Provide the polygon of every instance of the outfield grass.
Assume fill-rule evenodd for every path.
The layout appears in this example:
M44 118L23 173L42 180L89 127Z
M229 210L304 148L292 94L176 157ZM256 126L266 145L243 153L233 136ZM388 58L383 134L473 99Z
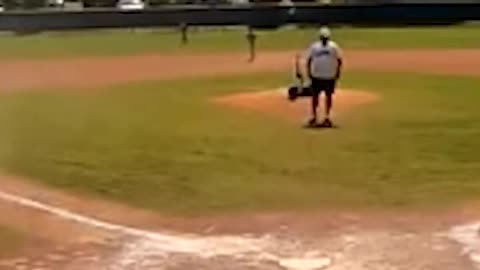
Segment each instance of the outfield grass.
M236 50L248 50L244 31L230 30L228 31L204 31L191 34L191 43L185 46L180 46L180 33L152 32L144 32L136 33L127 31L56 33L20 37L0 36L0 57L5 58L42 58L84 56L122 55L140 53L157 52L180 53L229 51ZM478 48L480 44L479 26L463 26L431 28L426 27L406 28L378 28L374 29L364 28L353 29L345 28L334 30L334 38L347 48L397 48L401 49L416 48ZM280 30L278 31L259 31L258 48L263 50L302 49L315 37L315 30Z
M210 97L255 86L276 87L285 83L284 76L277 74L193 81L147 83L131 85L90 96L67 93L16 93L0 98L0 122L3 128L0 144L0 166L39 181L70 190L92 194L129 203L136 206L183 214L236 210L302 208L325 206L411 207L436 206L472 198L480 194L480 161L477 152L480 147L480 132L478 106L480 79L404 74L388 74L348 73L342 85L352 87L367 88L383 97L382 102L359 108L354 113L339 119L341 129L319 132L301 129L300 125L271 117L214 106L206 102Z

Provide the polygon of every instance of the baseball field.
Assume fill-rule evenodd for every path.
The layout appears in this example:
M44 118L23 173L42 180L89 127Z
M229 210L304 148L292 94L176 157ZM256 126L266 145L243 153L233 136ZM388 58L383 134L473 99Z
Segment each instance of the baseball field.
M294 55L315 39L315 30L288 29L258 32L257 60L249 64L244 30L193 30L188 44L181 45L179 33L160 31L108 31L46 34L20 37L0 36L0 169L0 269L108 270L165 269L266 269L310 270L377 269L476 269L480 252L478 200L480 193L479 121L480 81L480 25L430 28L333 28L333 38L345 51L345 70L335 97L333 120L339 127L332 129L306 129L301 127L309 115L309 100L288 101L284 95L291 82Z

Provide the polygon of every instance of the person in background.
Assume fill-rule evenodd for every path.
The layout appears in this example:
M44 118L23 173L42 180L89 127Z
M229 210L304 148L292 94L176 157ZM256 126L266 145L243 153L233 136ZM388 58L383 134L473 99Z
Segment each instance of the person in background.
M255 47L255 42L257 37L252 28L249 25L248 30L246 37L249 45L249 62L253 62L254 61L256 56Z

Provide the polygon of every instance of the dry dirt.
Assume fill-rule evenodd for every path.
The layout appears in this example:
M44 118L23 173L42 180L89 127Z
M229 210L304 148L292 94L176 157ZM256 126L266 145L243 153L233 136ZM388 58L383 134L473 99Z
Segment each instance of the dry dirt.
M258 213L192 218L162 216L157 213L132 208L81 195L73 195L32 184L17 177L5 176L0 178L0 191L34 200L27 202L0 200L0 224L15 227L31 236L32 240L17 258L0 260L0 269L84 269L88 270L107 269L129 270L136 269L327 269L474 269L469 256L461 256L459 244L442 233L448 231L451 227L477 217L476 207L456 208L447 210L416 213L409 212L355 211L351 212L322 209L307 212ZM290 77L293 57L296 52L261 52L256 63L247 63L245 54L187 55L150 55L92 59L17 61L4 61L0 63L0 90L4 92L26 90L86 91L128 82L214 76L260 72L283 71ZM480 50L431 50L373 51L346 51L346 70L398 71L479 76ZM303 101L288 103L278 91L268 91L252 94L239 94L215 100L239 109L252 110L284 117L297 117L305 108ZM364 91L342 89L336 97L336 111L347 112L357 107L380 99ZM463 251L475 259L476 231L470 238L456 239L472 249ZM81 215L72 220L65 208ZM138 231L128 227L117 228L115 223L143 229ZM102 223L98 219L111 223Z
M0 223L15 227L32 237L33 241L20 257L0 260L0 269L186 269L286 269L314 269L311 265L329 264L328 269L471 269L471 264L466 258L458 255L459 249L443 233L456 224L465 222L475 214L472 207L445 209L441 216L435 211L412 212L356 211L335 211L331 209L303 212L254 213L230 214L212 217L168 217L145 210L141 210L86 196L73 196L61 191L31 183L18 177L4 176L0 179L3 185L2 191L40 202L52 208L51 212L8 200L1 204L2 215ZM55 207L71 211L67 213L55 212ZM68 213L76 213L84 218L71 218ZM131 227L116 228L114 224L127 225ZM142 228L138 232L131 228ZM301 264L306 264L301 268L297 268Z
M269 90L247 93L240 93L216 98L214 102L219 104L228 106L236 109L256 112L298 121L302 117L306 117L310 115L310 98L299 98L291 103L287 98L285 89L281 88L279 89ZM346 113L356 107L378 101L380 97L366 91L349 89L337 89L334 98L334 113Z
M0 65L0 90L5 91L17 91L21 89L38 90L55 88L66 91L92 89L100 87L121 84L138 81L202 77L261 72L285 71L286 76L291 76L295 51L285 52L260 52L255 63L247 63L245 55L240 53L189 55L139 55L133 56L74 59L14 61L10 60L1 60ZM352 70L379 71L403 71L442 74L450 74L476 76L480 75L480 69L477 65L480 61L480 50L377 50L373 51L365 50L345 51L345 71Z

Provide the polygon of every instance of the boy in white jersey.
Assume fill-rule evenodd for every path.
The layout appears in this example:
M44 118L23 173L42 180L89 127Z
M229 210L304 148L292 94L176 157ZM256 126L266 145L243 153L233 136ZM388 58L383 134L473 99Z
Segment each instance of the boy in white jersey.
M317 121L317 109L319 101L319 97L322 92L325 92L325 118L322 124L324 126L332 126L330 119L330 111L332 106L333 98L337 81L340 77L342 65L342 59L341 50L337 44L330 39L330 30L326 27L322 27L319 32L319 40L312 43L307 53L307 73L311 81L311 87L313 92L312 101L312 117L309 122L309 125L316 125Z

